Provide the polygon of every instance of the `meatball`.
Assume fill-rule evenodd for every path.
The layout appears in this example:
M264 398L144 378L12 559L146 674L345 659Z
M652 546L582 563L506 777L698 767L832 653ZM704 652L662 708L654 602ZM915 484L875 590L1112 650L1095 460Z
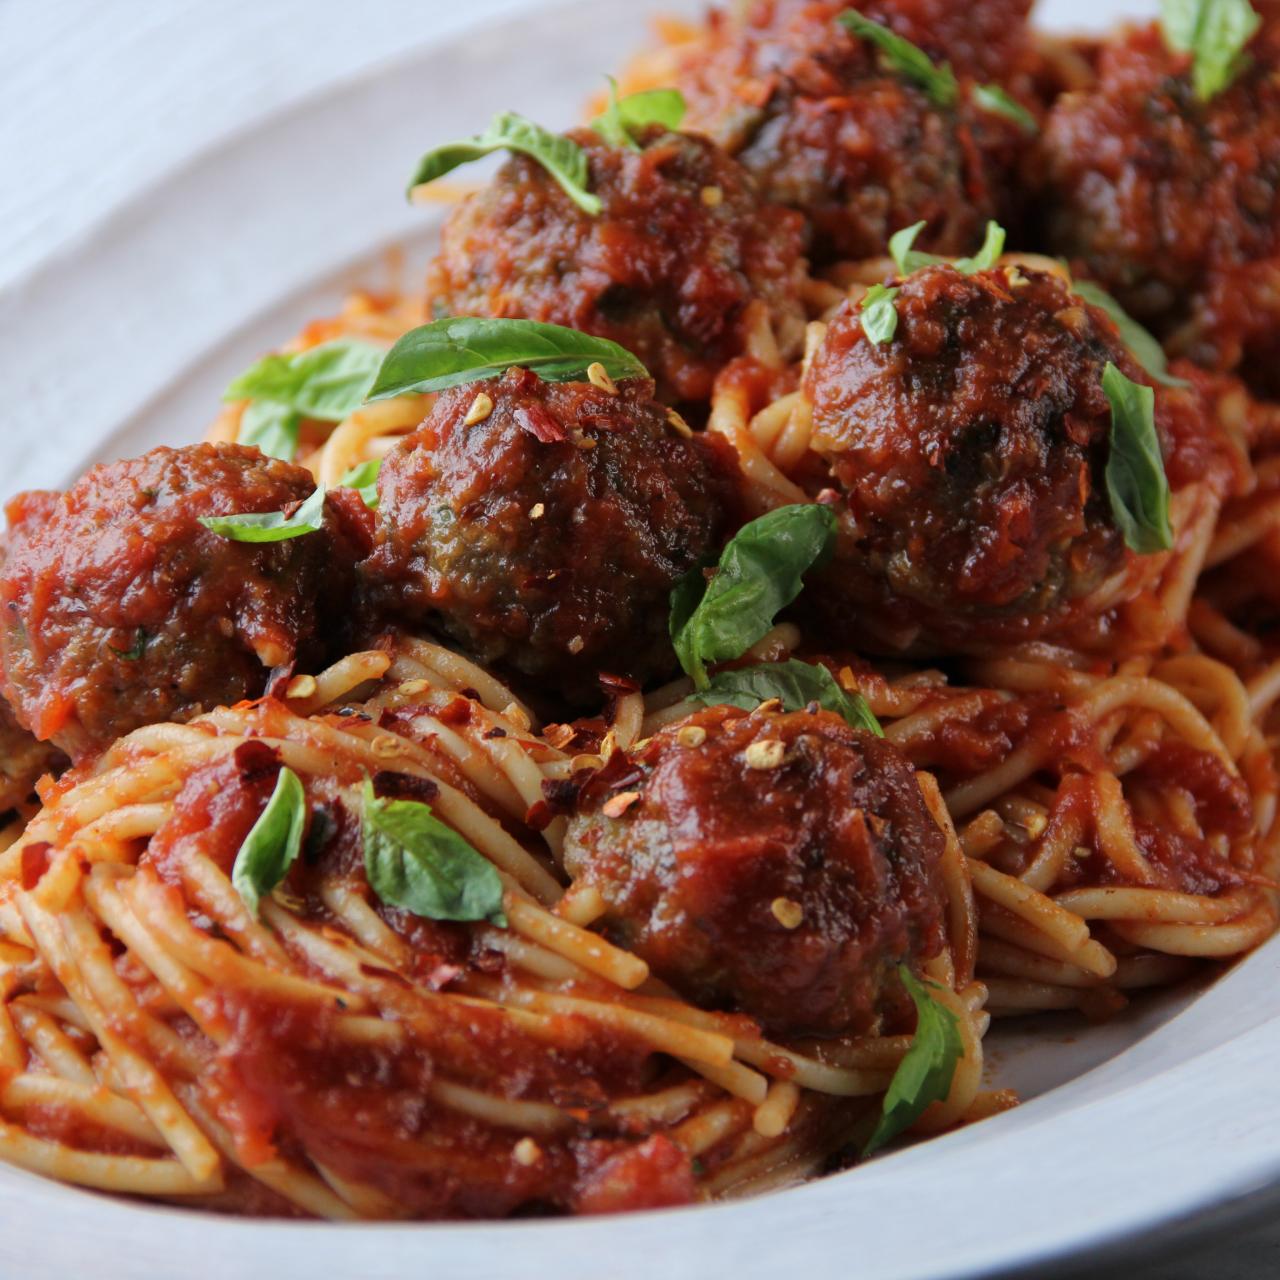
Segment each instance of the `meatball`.
M1129 563L1123 537L1112 513L1105 483L1112 412L1100 380L1108 360L1135 382L1146 382L1108 317L1076 296L1059 275L1007 266L971 276L942 264L925 268L903 281L896 299L897 327L892 341L876 344L864 337L858 309L847 304L834 319L803 383L813 414L812 448L828 462L831 476L847 501L851 541L805 596L834 623L838 641L884 651L940 652L977 649L1036 636L1079 615L1091 593ZM1159 401L1157 428L1167 439L1167 415Z
M498 381L455 388L441 396L420 428L393 449L380 470L377 544L366 569L377 609L413 620L430 619L481 660L553 686L576 702L600 695L595 675L602 669L643 682L672 671L674 656L668 633L669 592L679 578L720 542L736 520L736 471L717 437L685 435L683 423L653 400L653 383L637 378L607 389L588 382L549 384L527 369L511 369Z
M678 79L689 105L688 127L704 131L725 147L755 176L765 197L804 212L812 226L814 259L867 258L883 254L890 234L921 219L929 224L919 246L947 255L971 252L989 218L1015 223L1013 171L1026 148L1029 136L1018 123L980 108L970 97L970 75L1008 80L1025 44L1027 0L983 0L978 5L932 0L865 13L890 25L941 62L950 59L963 84L955 105L940 106L920 87L881 66L878 52L835 21L847 4L822 0L752 0L738 12L714 11L707 40L685 64Z
M609 799L587 787L569 824L564 863L577 882L598 887L608 905L606 928L689 999L739 1009L776 1034L829 1034L911 1025L894 967L935 956L944 944L943 895L939 869L945 839L930 815L911 767L893 746L828 712L747 712L722 706L699 712L647 740Z
M744 352L748 331L763 308L786 355L794 354L802 342L805 317L799 295L805 272L802 254L803 224L792 212L760 204L752 178L709 140L651 127L641 133L642 151L610 146L589 128L569 134L588 156L591 189L604 204L595 217L576 207L542 165L521 155L511 159L487 188L467 200L451 216L442 235L442 251L428 273L428 298L438 314L510 317L557 323L618 342L644 361L668 401L706 401L720 366Z
M1183 354L1216 371L1241 369L1257 388L1280 393L1280 159L1280 30L1267 26L1251 47L1252 62L1233 85L1206 103L1195 98L1185 55L1171 53L1155 25L1127 32L1103 46L1097 87L1061 96L1049 114L1036 163L1048 245L1113 292L1125 307Z
M60 772L67 762L62 753L47 743L42 743L20 725L8 704L0 698L0 815L6 814L24 804L32 797L37 782L43 775Z
M365 548L358 515L341 495L329 501L321 531L269 544L231 542L201 526L199 516L283 510L308 498L316 487L308 471L239 445L202 445L180 449L159 448L139 458L96 467L63 495L23 494L7 507L12 535L0 575L0 647L6 695L23 725L81 761L141 725L182 718L262 694L272 670L322 661L349 608L355 565Z

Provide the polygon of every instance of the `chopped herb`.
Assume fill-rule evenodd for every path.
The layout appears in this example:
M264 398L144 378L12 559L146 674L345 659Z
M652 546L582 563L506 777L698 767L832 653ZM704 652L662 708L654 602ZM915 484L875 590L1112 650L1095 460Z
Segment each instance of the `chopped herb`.
M321 484L291 515L283 512L233 514L222 516L200 517L199 522L213 533L232 541L251 543L266 543L282 541L316 532L323 526L326 492L325 487Z
M1151 387L1131 381L1114 364L1107 362L1101 382L1111 406L1110 454L1104 475L1114 518L1128 547L1139 554L1150 554L1170 549L1174 543L1169 517L1169 489L1154 420L1154 392Z
M1117 327L1121 337L1137 361L1152 378L1166 386L1183 387L1190 385L1186 380L1168 375L1167 358L1159 343L1147 330L1125 312L1118 302L1097 284L1085 279L1073 282L1073 291L1088 303L1104 311Z
M890 68L918 86L939 106L950 106L957 100L958 84L949 64L938 66L916 45L895 33L888 26L865 17L855 9L849 8L839 15L837 21L856 37L870 41L880 50Z
M381 459L370 459L350 469L339 481L340 487L349 487L357 490L365 504L372 509L376 509L378 505L378 497L376 483L381 467Z
M438 146L423 156L409 183L410 195L416 187L433 182L461 165L473 162L497 151L506 150L527 155L544 167L565 193L578 207L591 216L599 215L603 207L600 199L589 191L589 166L586 151L569 137L552 133L517 113L505 112L495 116L486 132L472 138Z
M884 737L883 730L862 695L844 690L824 665L790 659L780 662L720 671L711 677L706 688L694 693L691 699L709 706L728 705L750 710L771 699L779 699L786 711L800 711L814 703L843 717L853 727Z
M916 1122L931 1103L945 1100L950 1091L958 1063L965 1055L956 1014L928 994L931 983L920 983L905 965L899 965L899 974L917 1009L917 1027L909 1049L896 1070L883 1101L880 1121L863 1150L863 1156L870 1155Z
M917 250L912 247L916 238L927 224L922 220L895 233L889 240L889 250L901 276L907 276L927 265L950 265L963 274L969 275L993 269L1003 252L1006 234L1001 226L992 220L987 223L983 245L975 256L951 259Z
M1173 50L1192 54L1192 83L1195 94L1202 101L1208 101L1228 87L1244 70L1249 60L1243 50L1261 27L1261 18L1247 0L1162 0L1161 21L1166 41Z
M511 367L527 368L549 382L581 380L593 364L600 364L613 380L648 377L647 370L632 354L618 344L557 325L516 319L451 318L420 326L401 337L385 357L369 396L371 402L413 392L439 391L455 386L499 377Z
M686 114L686 104L682 94L676 89L655 89L618 98L616 79L607 76L609 87L609 105L592 123L592 128L610 145L638 151L637 132L651 125L658 124L671 131L678 130Z
M983 109L993 114L1002 116L1012 121L1029 134L1034 134L1039 131L1037 121L1030 111L998 85L994 84L976 85L971 92L972 99Z
M776 509L746 524L725 547L709 582L702 567L696 567L672 590L670 632L680 662L699 690L709 687L706 665L740 657L770 629L778 612L799 595L803 574L829 557L834 547L837 521L834 511L820 504L795 504Z
M458 833L438 819L427 804L416 801L379 799L367 777L364 784L362 828L366 877L371 888L388 905L403 907L419 917L437 920L470 921L486 920L504 927L508 924L502 908L503 884L495 867Z
M280 884L301 850L307 814L305 791L301 782L293 771L284 766L280 771L275 789L262 813L246 837L237 854L232 868L232 884L254 917L259 916L260 900Z
M881 284L874 284L868 289L861 302L860 319L863 331L869 341L876 345L890 342L896 332L898 317L894 303L899 292L898 288L887 287Z

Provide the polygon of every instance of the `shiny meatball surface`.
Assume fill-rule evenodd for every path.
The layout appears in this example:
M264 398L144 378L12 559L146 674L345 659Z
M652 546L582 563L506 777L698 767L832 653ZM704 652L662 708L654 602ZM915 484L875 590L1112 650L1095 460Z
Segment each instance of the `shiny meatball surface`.
M538 162L514 156L484 190L465 201L446 223L441 252L428 272L427 297L438 314L509 317L556 323L616 341L638 356L657 380L661 396L668 401L706 401L718 368L743 352L755 302L769 318L783 348L792 353L802 340L804 317L799 294L804 275L801 220L789 211L761 204L751 177L708 139L651 128L641 133L642 151L608 145L590 128L569 134L588 155L591 191L604 203L600 215L590 215L575 205Z
M588 786L570 823L564 862L577 883L597 886L608 904L605 930L646 959L656 973L691 1000L739 1009L776 1034L822 1034L901 1026L904 1010L894 966L936 955L943 944L943 898L939 868L945 839L929 814L910 764L884 740L857 730L829 712L782 713L714 707L658 733L634 756L634 765L607 794ZM618 797L637 796L618 813Z
M316 486L308 471L239 445L202 445L178 449L160 448L136 459L96 467L64 494L22 494L6 508L12 532L0 577L0 643L6 694L22 724L81 760L141 725L189 717L204 709L261 695L273 669L325 661L325 636L340 627L348 609L361 542L358 512L347 514L345 497L330 500L321 531L302 537L257 545L230 541L202 527L198 517L290 509L309 497Z
M382 465L379 479L378 544L366 568L372 596L388 614L433 621L473 654L584 702L599 696L598 671L644 680L670 672L675 661L668 633L669 590L707 552L718 547L737 505L733 465L717 437L686 437L654 399L652 382L625 380L611 392L587 382L550 384L525 369L512 369L502 379L453 389L442 395L421 427L396 447Z
M1185 56L1170 52L1157 25L1124 33L1102 46L1097 87L1061 96L1050 112L1039 147L1038 164L1047 243L1117 295L1127 309L1196 362L1219 371L1240 368L1254 385L1274 395L1280 387L1280 133L1280 33L1272 21L1250 46L1248 66L1231 86L1206 103L1196 99Z
M746 5L712 11L708 41L686 60L678 81L690 105L688 127L704 131L724 146L754 175L767 198L800 210L811 223L815 259L874 257L884 253L890 234L923 218L928 224L919 245L943 254L967 254L981 239L986 220L995 217L1010 225L1015 217L1013 171L1029 139L1020 125L973 103L969 77L1009 80L1023 57L1027 4L1020 0L991 0L965 6L938 0L865 12L921 46L939 64L949 60L962 81L957 101L940 105L922 87L882 66L877 51L836 22L846 4L827 0L752 0Z
M1099 586L1126 563L1126 549L1104 485L1112 414L1100 380L1108 360L1134 381L1146 382L1109 319L1070 291L1063 278L1045 272L1004 268L968 276L949 266L932 266L905 280L896 299L897 327L892 341L874 344L863 333L858 306L846 306L832 323L804 382L813 413L812 447L827 460L850 515L854 535L810 597L832 612L843 640L887 650L974 648L1035 636L1070 618Z

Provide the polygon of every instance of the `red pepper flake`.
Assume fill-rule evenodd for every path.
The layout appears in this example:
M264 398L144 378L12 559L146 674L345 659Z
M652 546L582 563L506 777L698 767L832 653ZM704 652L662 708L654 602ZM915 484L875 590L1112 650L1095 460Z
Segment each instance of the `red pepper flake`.
M597 677L600 684L607 692L620 696L624 696L638 692L640 685L634 680L627 677L601 671Z
M505 738L507 735L505 730L498 726L494 726L483 735L486 740Z
M517 407L513 414L518 425L543 443L561 443L568 437L565 429L545 407L535 402Z
M524 819L526 825L535 831L544 831L554 819L556 815L546 800L539 800L527 809Z
M36 842L22 848L21 879L23 889L29 891L34 889L50 866L50 854L52 847L49 842Z
M459 696L454 698L441 710L436 713L437 718L445 724L462 726L469 724L473 715L474 704L467 698Z

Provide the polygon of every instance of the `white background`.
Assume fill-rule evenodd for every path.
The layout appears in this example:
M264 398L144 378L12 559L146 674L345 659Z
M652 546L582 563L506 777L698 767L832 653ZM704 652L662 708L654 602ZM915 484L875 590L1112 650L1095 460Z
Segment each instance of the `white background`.
M537 6L537 0L356 0L344 6L326 4L322 17L308 0L0 0L0 293L19 291L23 282L70 253L104 223L173 173L276 111L426 44ZM1114 1273L1129 1280L1232 1280L1280 1272L1280 1231L1254 1233L1139 1270L1128 1264ZM54 483L69 465L54 421L20 437L0 413L0 492L6 495L19 472L23 483ZM0 332L0 373L10 394L22 395L25 370L9 366ZM1058 18L1109 9L1106 0L1089 4L1051 4ZM317 200L342 179L341 171L315 174ZM494 85L494 107L509 105ZM138 288L162 288L162 281L140 281ZM431 136L430 119L423 120L423 136ZM432 89L448 95L448 83ZM253 217L250 196L244 216ZM30 1275L41 1275L33 1259Z

